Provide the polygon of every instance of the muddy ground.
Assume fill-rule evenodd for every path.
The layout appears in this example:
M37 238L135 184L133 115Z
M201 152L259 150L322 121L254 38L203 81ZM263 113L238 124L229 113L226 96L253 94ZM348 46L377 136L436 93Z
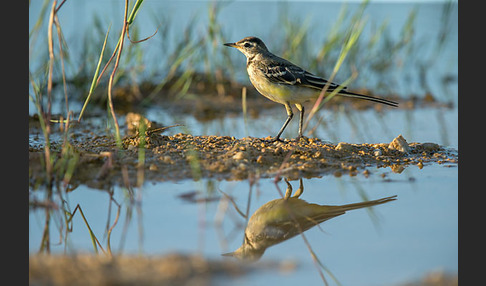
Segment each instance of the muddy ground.
M245 264L230 260L220 261L211 261L197 255L173 254L161 256L133 256L127 255L115 257L81 254L71 256L61 255L35 255L29 257L29 285L166 285L210 285L230 283L229 280L248 273L259 271L278 271L282 273L288 273L294 271L299 265L292 261L270 262L259 262L255 264ZM440 271L428 273L416 281L406 282L399 285L408 286L458 286L458 275Z
M368 176L378 168L390 167L393 172L399 173L408 166L415 165L421 168L425 165L433 163L454 165L458 163L458 152L430 142L408 142L400 134L391 142L384 142L353 144L342 142L334 144L315 138L299 139L285 139L281 142L271 142L271 137L263 138L255 138L251 137L237 138L226 136L197 136L175 132L178 127L149 129L143 137L138 134L125 136L118 147L112 135L96 135L100 132L82 124L71 125L66 144L61 133L58 140L51 143L51 154L62 172L56 176L65 181L65 173L69 164L75 164L72 175L68 180L71 185L85 184L91 187L103 189L115 185L137 186L144 181L158 181L209 178L215 178L221 180L243 180L256 177L267 178L279 175L291 179L316 177L330 174L336 176L361 174ZM45 156L43 144L29 144L29 174L31 186L42 184L45 177L44 160Z
M214 285L214 280L240 276L256 268L249 265L245 265L232 261L209 261L198 255L186 255L173 253L162 256L142 256L128 255L111 257L80 254L71 256L63 255L37 255L29 257L29 278L31 285Z

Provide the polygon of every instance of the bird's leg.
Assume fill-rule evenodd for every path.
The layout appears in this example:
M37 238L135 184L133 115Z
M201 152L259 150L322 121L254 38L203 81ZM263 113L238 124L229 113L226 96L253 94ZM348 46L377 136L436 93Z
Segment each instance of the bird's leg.
M304 190L302 177L301 179L300 177L299 180L300 181L298 190L296 192L293 197L297 198L300 197L300 194L301 196Z
M303 135L303 128L304 116L305 110L303 105L301 104L295 104L297 108L298 108L300 112L299 125L298 136L297 138L298 140L303 139L308 139L304 136Z
M285 122L278 133L271 141L272 142L278 141L282 141L280 138L280 137L284 130L292 119L293 118L293 114L292 109L289 103L287 103L289 102L285 103L285 106L287 113L288 116Z
M287 186L286 192L284 198L286 200L290 198L292 193L292 187L290 183L288 182L287 178L284 177L284 181L285 181L288 187Z
M304 190L302 178L299 178L299 187L295 194L292 196L292 191L293 191L292 187L287 178L284 177L284 181L285 181L288 187L287 187L284 199L288 200L291 196L295 198L297 198L301 196Z

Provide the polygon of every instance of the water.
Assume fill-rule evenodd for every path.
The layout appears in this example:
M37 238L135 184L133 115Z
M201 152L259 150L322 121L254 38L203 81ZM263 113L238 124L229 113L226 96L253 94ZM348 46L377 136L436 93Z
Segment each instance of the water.
M321 224L322 231L316 227L304 233L310 244L321 261L343 285L391 285L416 279L433 270L458 271L458 166L449 164L430 164L421 169L412 165L399 174L388 168L371 169L369 178L363 175L304 179L305 190L301 198L311 203L326 204L344 204L397 195L396 201L374 207L372 212L365 209L355 210ZM199 253L209 259L223 259L220 254L233 251L242 244L245 221L230 204L226 206L221 191L231 196L244 213L250 200L250 215L266 202L281 197L272 179L259 179L253 187L246 181L222 181L203 179L196 182L191 180L155 182L146 182L143 187L130 190L120 187L109 190L95 190L82 185L63 196L71 211L79 204L90 226L105 249L107 241L106 230L114 223L118 203L120 207L120 217L111 237L112 252L119 253L166 254L170 252ZM452 17L450 36L438 59L430 68L427 76L429 89L440 102L453 102L453 108L386 109L379 113L373 110L323 110L318 114L323 120L317 126L314 136L330 142L369 143L389 142L401 133L408 142L434 142L450 148L458 149L457 82L444 84L443 78L450 74L457 77L457 5ZM171 134L186 131L196 135L218 135L264 137L275 134L287 117L283 107L275 103L275 108L262 112L258 118L248 118L246 122L241 115L201 123L191 116L175 115L158 105L145 111L147 117L165 125L184 124L186 128L169 130ZM269 248L262 257L262 261L293 262L298 267L290 271L264 270L230 280L233 285L319 285L321 280L303 239L299 236ZM378 24L388 18L391 37L400 37L401 30L412 8L418 7L415 28L419 52L414 59L417 63L429 57L435 48L425 40L436 37L440 27L441 4L392 3L371 3L367 9L370 23ZM276 25L279 3L272 1L258 3L238 1L226 4L219 17L229 42L253 34L272 41L279 37L271 32ZM207 2L146 1L139 15L141 36L152 34L155 25L152 17L170 17L179 23L171 26L170 38L189 21L191 15L198 14L198 22L205 23ZM77 37L75 28L90 22L94 10L108 20L122 15L122 3L110 1L87 1L85 5L67 1L60 18L68 43ZM72 232L67 235L67 242L57 240L66 227L60 213L54 212L51 228L52 253L94 252L86 224L78 212L74 217ZM288 11L292 17L310 20L317 28L308 33L324 32L335 20L341 8L341 3L288 2ZM414 64L398 71L391 83L394 91L405 96L423 92L419 77L412 77ZM29 214L29 251L34 254L39 249L45 220L44 211L31 210ZM157 37L146 43L146 57L153 57L148 63L162 61L159 51L163 39ZM29 22L30 29L37 18L36 10L42 1L32 1ZM295 137L297 133L297 120L293 120L282 137ZM235 52L231 60L241 62L240 77L245 80L243 56ZM46 194L41 190L30 190L30 199L42 200ZM196 203L180 197L195 192L197 198L212 198ZM381 79L361 73L359 77L370 78L373 87ZM80 47L71 44L71 53L75 54ZM285 182L279 181L279 189L286 190ZM206 29L201 23L197 29L202 34ZM315 116L309 127L314 127L318 120ZM357 81L355 86L366 86L366 82ZM62 110L63 101L53 107ZM295 191L298 181L291 181ZM31 104L29 114L36 113ZM42 47L33 53L42 53ZM326 280L333 281L326 273Z
M422 275L431 270L457 271L458 247L457 167L444 165L430 165L421 170L414 166L408 168L398 175L387 169L373 170L369 179L362 176L337 178L332 176L304 180L304 193L301 198L311 203L326 204L343 204L363 201L363 196L374 199L398 194L397 200L383 205L375 206L372 213L364 209L351 211L321 224L324 233L316 227L304 233L313 249L323 263L338 279L343 285L389 285ZM242 241L245 222L230 205L226 211L222 208L224 200L217 199L210 202L192 203L179 196L199 190L201 197L222 198L221 190L232 197L236 205L244 212L248 202L249 183L205 180L197 182L186 180L181 182L148 183L135 195L140 201L139 209L127 202L123 190L116 188L114 197L117 202L123 204L120 219L112 235L111 241L113 252L130 253L163 254L174 251L186 253L198 252L208 258L221 259L220 255L237 249ZM240 285L256 285L271 284L294 285L298 282L308 284L318 284L320 278L302 238L298 236L269 248L263 256L262 261L289 261L297 263L297 268L289 273L282 273L278 271L262 272L239 278L234 282ZM81 187L66 196L70 206L80 205L91 227L101 240L102 245L106 245L105 231L108 220L109 193L102 191ZM68 238L68 252L92 251L92 244L84 222L78 213L73 222L74 227ZM266 202L280 197L272 179L261 179L251 192L250 214ZM33 211L30 215L30 228L29 245L32 252L38 249L43 227L42 212ZM132 218L127 230L123 230L128 209L132 209ZM52 252L59 253L64 251L64 245L52 245ZM117 210L112 206L110 226L114 219ZM51 232L51 237L56 238L59 234L54 228ZM291 181L295 191L299 185L296 181ZM285 182L279 182L279 187L285 191ZM385 174L386 181L381 175Z

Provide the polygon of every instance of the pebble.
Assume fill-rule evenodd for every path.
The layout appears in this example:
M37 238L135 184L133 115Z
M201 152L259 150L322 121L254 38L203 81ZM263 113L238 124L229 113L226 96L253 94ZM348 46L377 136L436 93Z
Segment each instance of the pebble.
M343 142L339 142L335 149L339 151L350 152L356 151L357 149L357 147L352 145L352 144L347 143Z
M383 154L381 150L382 149L374 149L373 152L374 156L382 156Z
M234 155L233 156L232 158L235 160L240 160L244 159L244 152L240 151L238 152Z
M392 150L396 150L404 153L408 153L410 152L410 148L407 142L401 134L400 133L388 146L388 148Z
M158 169L157 165L153 164L150 164L149 169L151 171L157 171Z

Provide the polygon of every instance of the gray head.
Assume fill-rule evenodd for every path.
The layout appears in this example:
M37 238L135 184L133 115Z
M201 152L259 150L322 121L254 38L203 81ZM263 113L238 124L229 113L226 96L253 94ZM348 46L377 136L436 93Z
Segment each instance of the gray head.
M249 262L254 262L260 259L264 252L265 252L266 248L260 249L255 249L251 247L251 246L247 244L243 244L236 250L234 252L221 254L223 255L222 256L234 257L242 261Z
M266 46L262 40L256 37L246 37L235 43L226 43L223 45L236 48L242 52L246 57L250 57L260 53L268 52L268 50Z

